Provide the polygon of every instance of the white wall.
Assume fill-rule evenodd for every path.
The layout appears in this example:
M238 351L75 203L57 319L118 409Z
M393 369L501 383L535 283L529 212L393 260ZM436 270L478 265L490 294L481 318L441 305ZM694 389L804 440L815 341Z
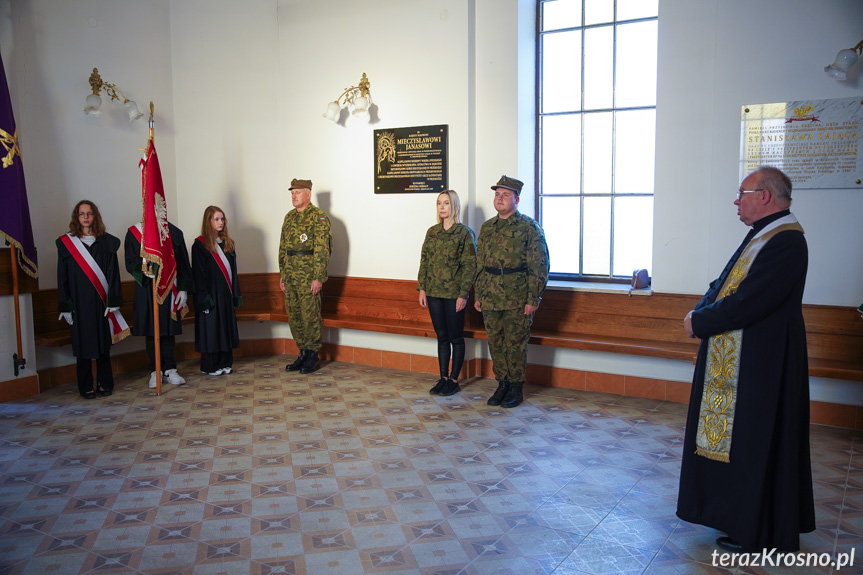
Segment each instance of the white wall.
M56 249L53 241L67 229L72 209L77 200L87 198L97 203L110 232L123 239L126 227L139 220L141 212L139 160L147 139L147 123L143 120L130 124L120 104L102 96L103 118L87 118L83 111L89 88L87 79L96 66L104 81L115 84L129 98L137 101L142 112L152 99L156 103L157 143L161 155L167 159L162 164L171 215L176 210L172 108L170 25L167 0L136 2L132 0L69 0L61 2L46 0L22 1L0 0L0 43L18 129L40 271L39 286L43 289L56 287ZM22 375L33 375L51 354L43 349L33 349L31 298L21 297L27 369ZM3 321L0 336L0 355L10 358L15 349L14 321ZM2 307L12 313L13 298L3 297ZM72 361L70 350L66 348L67 364Z
M140 2L132 0L70 0L62 2L42 0L6 2L13 32L13 53L3 53L10 85L17 91L13 102L24 162L34 235L39 253L40 289L56 287L56 250L53 240L67 230L71 212L76 202L87 197L98 205L109 231L123 240L126 228L141 217L141 179L138 163L147 140L146 119L130 124L122 106L103 95L102 118L86 117L83 110L89 89L88 78L93 68L97 67L104 81L115 84L130 99L137 101L142 111L153 99L156 107L156 142L160 154L170 216L176 210L172 104L170 25L167 0Z
M329 211L334 231L333 275L414 279L424 230L434 223L433 196L373 194L373 129L434 124L449 124L450 186L459 191L468 206L467 222L476 229L493 214L491 186L503 172L526 181L525 213L532 213L534 130L532 123L534 0L151 0L0 0L0 39L19 126L42 274L40 287L54 287L55 238L64 230L74 201L87 195L99 204L111 231L120 237L140 213L138 159L146 138L146 123L128 124L118 103L104 102L105 116L97 120L83 115L88 76L93 66L143 106L151 99L156 103L156 134L171 217L191 239L198 235L203 208L212 203L224 208L238 245L241 272L274 272L280 224L290 205L286 189L291 177L314 180L313 201ZM840 98L861 95L859 81L841 85L821 71L838 50L859 40L863 4L854 0L660 0L654 287L659 292L701 293L745 233L730 202L738 185L739 115L742 104L799 99ZM807 231L811 255L806 302L854 306L863 301L863 236L853 219L863 208L860 190L797 190L793 208ZM653 376L679 380L692 366L557 350L553 353L531 349L531 360L578 369L627 373L641 369ZM320 118L326 104L366 72L380 121L372 126L350 118L343 127ZM328 331L327 337L383 349L426 349L417 339ZM243 337L285 337L287 326L244 325Z
M225 211L232 236L238 243L238 265L241 272L277 271L276 254L281 223L286 206L280 184L282 158L278 117L280 104L278 12L276 0L240 2L229 0L185 0L170 2L173 96L176 109L176 156L172 159L177 175L178 224L184 231L189 251L196 236L200 235L204 208L215 204Z
M420 248L427 228L435 223L435 194L373 194L374 161L373 130L385 128L449 124L449 186L467 198L470 194L467 159L469 151L468 84L468 3L442 0L403 0L391 2L320 0L313 2L283 2L279 3L281 86L280 131L282 135L281 184L274 206L281 206L280 217L291 207L285 190L292 177L313 179L313 201L328 212L333 226L333 255L329 272L334 275L410 279L416 277ZM371 125L350 117L342 127L320 117L327 105L346 88L355 85L366 72L379 121ZM281 217L271 231L273 239L267 246L275 256Z
M824 75L823 67L832 62L837 50L854 45L860 38L863 21L863 3L855 0L711 1L664 0L660 2L656 182L653 288L659 292L703 293L709 281L716 277L748 229L738 220L733 202L739 183L740 108L745 104L855 97L862 94L859 78L843 84ZM857 221L863 210L863 190L794 190L792 209L805 229L810 252L805 303L856 306L863 300L863 233Z

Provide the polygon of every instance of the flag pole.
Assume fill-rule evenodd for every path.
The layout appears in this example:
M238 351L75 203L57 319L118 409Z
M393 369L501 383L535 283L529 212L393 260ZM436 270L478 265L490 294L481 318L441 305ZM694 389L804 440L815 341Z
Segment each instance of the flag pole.
M161 395L162 389L162 375L161 364L160 341L159 306L157 295L157 284L155 276L151 281L153 298L153 315L154 337L155 357L156 391L157 395ZM148 144L147 148L149 149L149 145L154 139L154 106L151 100L150 107ZM150 264L151 270L153 264Z
M25 369L26 360L23 357L19 297L19 289L17 251L15 244L11 243L10 255L11 254L14 305L16 325L17 349L17 354L13 354L14 376L19 376L19 370Z

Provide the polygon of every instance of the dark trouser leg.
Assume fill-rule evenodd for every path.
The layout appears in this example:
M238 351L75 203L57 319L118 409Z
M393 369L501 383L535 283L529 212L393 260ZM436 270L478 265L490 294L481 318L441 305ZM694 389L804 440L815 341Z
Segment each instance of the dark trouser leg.
M97 374L97 382L101 389L106 390L114 390L114 381L111 363L110 348L96 360Z
M177 364L175 358L175 336L171 335L167 335L163 336L160 336L160 347L161 351L160 356L161 364L161 368L163 372L168 370L177 368Z
M449 372L450 366L451 349L447 318L446 299L431 297L427 297L427 304L431 320L437 337L438 347L439 371L441 378L446 378Z
M83 395L86 393L94 391L92 372L92 364L90 359L77 358L76 368L78 388L80 394Z
M201 371L207 373L213 373L220 369L219 364L219 352L201 352Z
M231 349L227 351L218 353L218 366L221 370L221 368L231 368L233 364L233 354Z
M177 365L174 357L175 353L175 336L164 335L160 337L160 368L163 373L170 369L176 369ZM151 372L155 371L155 337L149 335L145 337L146 348L148 355L148 370Z
M145 338L146 349L148 356L148 363L147 367L149 372L155 371L155 340L154 336L147 335Z
M452 347L452 364L450 374L450 379L457 381L461 372L465 355L464 323L465 317L465 308L458 312L455 311L457 300L447 300L447 330L449 334L450 343Z

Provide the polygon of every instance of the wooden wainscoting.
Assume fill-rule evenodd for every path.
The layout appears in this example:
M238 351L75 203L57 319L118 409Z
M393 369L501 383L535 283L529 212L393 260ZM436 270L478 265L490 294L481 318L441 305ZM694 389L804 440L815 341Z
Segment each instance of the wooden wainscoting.
M548 289L535 318L530 343L535 345L694 361L699 343L686 337L682 328L682 318L698 302L700 296L656 293L642 296ZM419 307L415 281L350 277L331 277L324 287L322 299L324 326L421 337L436 337L426 309ZM863 320L854 307L804 305L811 375L863 382ZM529 378L536 383L680 401L688 399L689 383L664 381L530 365ZM239 321L288 321L277 273L253 273L239 275L244 304L238 311ZM332 359L436 373L436 359L424 356L325 344L321 356ZM69 329L58 319L56 289L33 293L35 344L53 346L69 344ZM813 403L813 417L854 421L850 426L863 425L863 408ZM297 353L293 340L243 342L238 354ZM464 335L471 339L487 339L481 315L469 304ZM491 361L477 358L466 365L465 375L491 376ZM123 282L124 316L130 320L133 282ZM193 344L184 344L183 357L194 357ZM68 377L43 374L54 384ZM130 366L141 362L142 355L134 361L126 360ZM191 313L183 323L193 321Z

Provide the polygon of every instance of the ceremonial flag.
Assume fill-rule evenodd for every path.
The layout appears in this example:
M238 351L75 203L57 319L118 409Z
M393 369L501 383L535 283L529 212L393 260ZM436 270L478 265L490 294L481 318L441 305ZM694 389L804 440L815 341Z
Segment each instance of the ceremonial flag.
M37 254L33 237L22 162L17 133L4 67L0 57L0 126L0 182L0 235L17 248L18 262L21 268L33 278L38 278Z
M144 259L143 268L145 273L153 274L153 264L158 264L156 279L156 298L159 304L163 303L169 293L174 282L177 268L170 231L168 225L167 208L159 163L153 139L148 142L146 156L139 164L142 168L142 190L143 208L141 250L140 255Z

